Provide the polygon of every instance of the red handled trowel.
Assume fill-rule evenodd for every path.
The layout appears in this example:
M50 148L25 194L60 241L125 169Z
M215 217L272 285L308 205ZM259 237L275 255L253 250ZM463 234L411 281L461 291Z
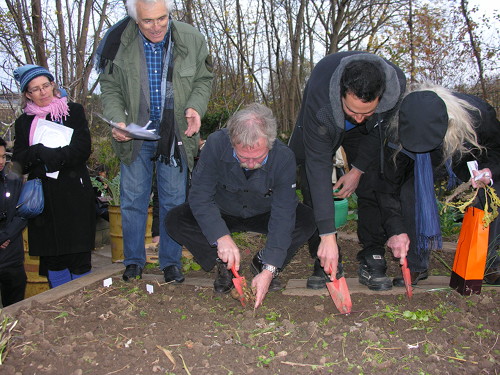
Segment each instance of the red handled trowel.
M411 299L413 294L412 289L412 284L410 271L407 264L407 260L405 256L403 263L401 267L402 271L403 279L405 284L406 292L408 299Z
M352 308L352 304L350 295L346 281L345 277L342 277L338 279L336 278L330 282L326 282L327 288L336 306L340 313L345 314L349 314ZM333 272L330 270L330 274Z
M234 277L232 280L236 290L240 296L239 299L243 307L247 304L246 303L244 295L244 290L246 290L247 286L246 280L244 277L240 276L238 272L233 265L231 268L232 274L233 272Z

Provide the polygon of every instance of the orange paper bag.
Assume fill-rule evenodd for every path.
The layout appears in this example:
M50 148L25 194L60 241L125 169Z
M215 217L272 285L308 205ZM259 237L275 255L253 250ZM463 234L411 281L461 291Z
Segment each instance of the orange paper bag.
M489 227L484 228L483 224L484 210L472 207L468 207L464 216L457 246L450 282L450 287L454 288L462 295L480 294L486 261L488 248Z

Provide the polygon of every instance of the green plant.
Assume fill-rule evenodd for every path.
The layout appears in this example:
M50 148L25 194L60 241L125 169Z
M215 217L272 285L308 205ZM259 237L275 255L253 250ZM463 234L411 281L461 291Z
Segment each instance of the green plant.
M439 317L436 315L436 311L441 311L440 308L428 310L417 309L416 311L405 310L404 312L400 312L399 307L394 305L386 305L384 309L370 317L364 319L366 320L375 317L384 317L388 318L391 322L395 322L397 319L414 320L420 322L426 322L432 319L436 321L440 321Z
M91 177L92 186L98 189L100 193L104 196L109 197L109 204L112 205L116 205L116 206L120 205L120 172L117 174L114 178L110 179L104 177L100 177L99 176L100 180L95 177Z
M120 166L120 162L114 151L112 147L111 137L107 136L92 136L92 147L93 151L90 159L89 160L89 164L93 170L102 165L110 176L114 176L119 173ZM105 128L108 129L108 125L106 123Z
M461 221L464 215L457 208L453 207L446 207L446 211L444 208L445 207L442 202L438 202L438 207L440 214L440 223L442 235L445 237L450 237L455 235L459 233L461 228Z
M212 133L218 129L222 128L227 121L231 114L231 112L226 108L213 108L207 112L204 116L201 121L200 133L201 137L205 139Z
M143 268L148 269L155 269L159 267L159 262L154 262L156 263L146 263L145 267Z
M5 358L7 354L7 350L12 331L16 325L18 320L12 321L10 317L4 316L0 322L0 365L2 365Z
M358 202L358 198L356 194L357 193L353 193L352 195L348 197L348 208L349 210L353 210L357 209L358 205L357 200Z
M192 270L197 271L201 269L201 266L192 258L183 257L181 258L182 268L183 272L186 273L190 270Z
M275 321L282 316L279 313L272 311L268 313L267 313L265 317L266 320L271 321Z
M275 358L275 354L273 350L269 351L269 357L262 356L262 355L258 357L258 361L259 361L257 364L258 367L263 367L269 365L270 362Z
M69 316L69 313L65 311L61 312L58 316L57 315L54 319L64 318Z

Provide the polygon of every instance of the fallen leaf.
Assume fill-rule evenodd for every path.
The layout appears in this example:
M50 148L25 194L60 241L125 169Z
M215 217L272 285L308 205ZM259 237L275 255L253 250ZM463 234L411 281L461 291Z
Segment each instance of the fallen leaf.
M171 362L173 365L174 366L172 370L174 370L176 366L176 362L170 350L166 349L159 345L156 345L157 347L158 348L163 351L163 352Z

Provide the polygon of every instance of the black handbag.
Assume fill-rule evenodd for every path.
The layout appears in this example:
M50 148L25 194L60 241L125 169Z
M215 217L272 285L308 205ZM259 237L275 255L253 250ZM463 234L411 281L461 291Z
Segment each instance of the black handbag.
M29 180L24 183L17 205L16 204L17 214L20 216L27 219L32 218L42 213L44 208L44 198L42 182L40 178L34 178L36 179Z

